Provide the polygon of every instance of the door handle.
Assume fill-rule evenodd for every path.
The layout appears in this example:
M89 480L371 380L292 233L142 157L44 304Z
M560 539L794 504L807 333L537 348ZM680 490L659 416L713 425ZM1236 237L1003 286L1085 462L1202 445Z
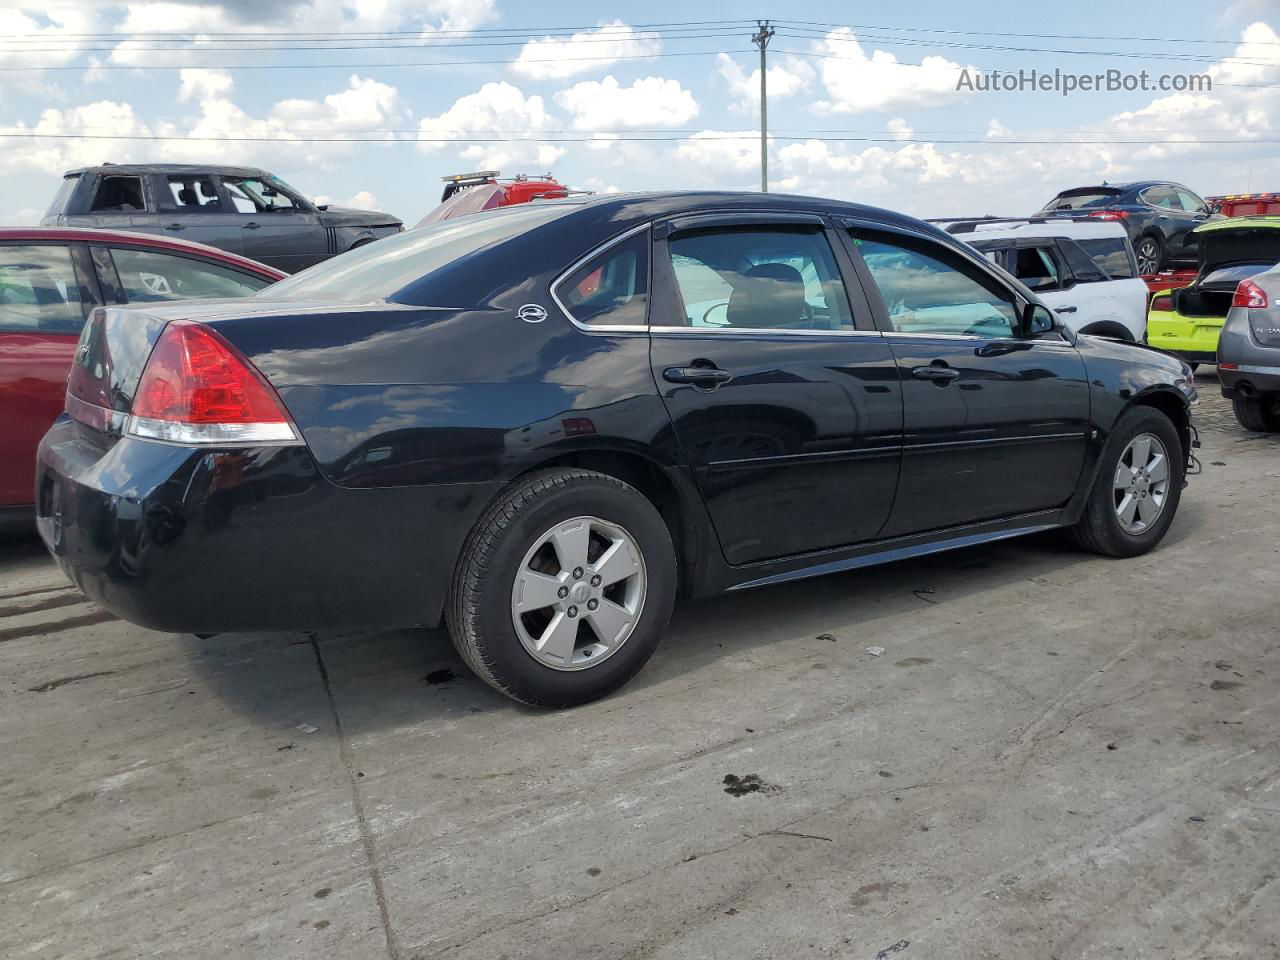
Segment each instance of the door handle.
M165 225L164 229L172 231L179 231L184 229L183 224L175 222L170 224Z
M1077 312L1077 307L1073 305L1069 306L1063 306L1054 308L1056 313L1063 314L1073 313Z
M912 376L917 379L932 381L941 385L949 383L960 377L959 371L948 366L932 365L914 367L911 371Z
M684 367L669 367L664 369L663 377L667 382L681 384L689 384L705 388L714 389L720 385L729 381L734 377L727 371L713 366L693 365Z
M242 229L259 229L260 225L256 222L250 222L242 225Z

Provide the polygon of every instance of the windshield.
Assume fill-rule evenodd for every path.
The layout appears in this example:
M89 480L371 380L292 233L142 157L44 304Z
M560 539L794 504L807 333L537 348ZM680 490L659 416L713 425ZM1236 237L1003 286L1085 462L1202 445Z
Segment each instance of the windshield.
M551 221L571 211L577 205L556 203L509 207L434 224L380 240L333 258L274 284L258 295L267 298L313 299L357 303L388 299L407 286L447 264Z
M1042 208L1041 213L1101 207L1106 207L1116 202L1119 192L1114 190L1096 189L1079 190L1061 193Z

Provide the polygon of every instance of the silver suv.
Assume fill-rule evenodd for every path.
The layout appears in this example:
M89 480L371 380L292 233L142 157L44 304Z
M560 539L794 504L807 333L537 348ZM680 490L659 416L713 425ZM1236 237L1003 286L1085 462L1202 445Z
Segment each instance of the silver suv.
M1245 429L1260 432L1280 431L1280 302L1280 265L1239 283L1218 342L1218 370L1223 395L1232 400L1236 418Z

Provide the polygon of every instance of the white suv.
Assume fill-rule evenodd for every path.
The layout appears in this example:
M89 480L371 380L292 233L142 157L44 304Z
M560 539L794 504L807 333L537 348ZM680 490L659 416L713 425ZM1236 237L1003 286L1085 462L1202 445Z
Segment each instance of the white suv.
M1004 219L942 221L943 228L981 251L989 260L1018 278L1056 311L1063 323L1075 332L1139 342L1145 341L1148 288L1138 276L1134 253L1124 228L1119 223L1046 218Z

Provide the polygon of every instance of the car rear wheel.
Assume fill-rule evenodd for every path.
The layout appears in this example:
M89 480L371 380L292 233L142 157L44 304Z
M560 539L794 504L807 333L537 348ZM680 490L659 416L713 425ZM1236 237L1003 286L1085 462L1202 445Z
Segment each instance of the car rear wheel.
M1153 235L1146 235L1139 240L1134 249L1140 274L1151 274L1158 273L1163 267L1165 258L1163 245L1158 237Z
M1280 396L1272 395L1264 395L1245 398L1237 397L1233 399L1233 410L1237 420L1244 429L1255 432L1273 432L1280 431Z
M1153 549L1163 538L1172 522L1178 506L1182 486L1184 459L1181 438L1170 419L1154 407L1132 407L1121 416L1103 450L1097 475L1082 517L1071 531L1077 543L1090 551L1114 557L1136 556Z
M460 558L446 615L450 634L461 656L479 677L504 694L531 706L559 708L590 702L615 690L634 676L654 652L667 626L675 596L676 568L671 536L660 514L642 494L613 476L571 468L540 471L518 481L487 510L471 533Z

